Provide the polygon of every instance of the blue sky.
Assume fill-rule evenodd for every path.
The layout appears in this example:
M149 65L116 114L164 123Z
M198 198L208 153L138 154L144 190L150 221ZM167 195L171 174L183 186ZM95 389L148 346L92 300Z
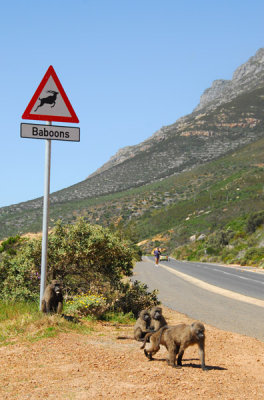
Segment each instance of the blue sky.
M1 51L0 75L1 145L0 169L1 174L0 207L43 196L44 178L45 141L20 138L20 122L31 122L20 119L23 113L49 66L53 66L80 121L81 133L81 143L52 141L51 160L51 192L67 187L84 179L104 163L122 147L136 144L146 139L163 126L175 122L178 118L191 112L199 102L201 94L216 79L231 79L234 70L264 45L264 0L223 0L219 1L205 0L132 0L46 0L42 2L29 0L1 2L0 25Z

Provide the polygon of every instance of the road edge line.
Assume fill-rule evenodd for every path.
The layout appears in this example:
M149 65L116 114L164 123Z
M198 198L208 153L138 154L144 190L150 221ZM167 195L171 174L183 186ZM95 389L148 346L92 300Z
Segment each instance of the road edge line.
M198 279L190 276L181 272L177 271L170 267L166 265L159 263L159 266L174 274L183 279L201 288L209 291L229 298L247 303L254 305L256 305L264 308L264 301L262 300L243 295L226 289L221 288Z

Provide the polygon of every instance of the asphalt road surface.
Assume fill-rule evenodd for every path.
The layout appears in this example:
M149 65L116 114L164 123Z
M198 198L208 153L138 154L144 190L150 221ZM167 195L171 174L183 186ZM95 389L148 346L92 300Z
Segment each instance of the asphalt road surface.
M181 262L172 259L168 262L162 260L157 268L152 257L144 257L142 262L138 262L135 266L133 280L138 280L147 284L150 290L158 289L159 293L158 298L164 305L172 309L187 315L191 318L200 320L221 329L247 335L258 339L264 342L264 273L251 272L244 269L221 266L213 264Z

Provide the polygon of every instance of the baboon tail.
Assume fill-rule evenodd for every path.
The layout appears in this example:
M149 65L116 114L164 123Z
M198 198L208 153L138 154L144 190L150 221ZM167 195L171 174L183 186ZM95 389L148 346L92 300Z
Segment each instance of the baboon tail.
M144 341L141 347L140 348L140 349L144 349L148 339L153 333L147 333L144 338Z
M159 347L161 339L161 338L164 331L164 330L168 329L168 325L166 325L161 328L160 329L160 333L158 341L157 345L158 344Z

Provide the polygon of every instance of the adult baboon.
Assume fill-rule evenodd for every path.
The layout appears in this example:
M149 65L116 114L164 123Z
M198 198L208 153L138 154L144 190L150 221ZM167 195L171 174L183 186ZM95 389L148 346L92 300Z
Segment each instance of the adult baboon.
M152 360L152 356L158 352L160 348L160 344L164 345L167 349L169 353L168 364L175 368L176 355L178 354L177 364L177 368L180 368L182 365L182 359L184 352L186 348L195 344L199 345L198 346L202 370L206 370L205 363L205 353L204 349L205 345L205 335L204 333L205 329L203 324L198 321L194 321L191 325L181 324L175 326L167 327L163 327L158 331L152 334L150 333L145 336L144 342L141 348L143 349L149 337L150 342L150 346L147 350L144 349L145 356L151 360Z
M152 308L150 312L151 319L150 328L152 330L157 331L162 327L166 325L167 325L167 323L163 315L162 314L162 308L158 306L156 306Z
M61 313L63 305L63 298L61 285L59 281L57 280L52 280L51 284L47 285L46 289L45 289L43 298L42 299L41 308L42 312L47 313L53 312L56 313Z
M144 309L139 314L139 316L134 326L134 336L135 340L139 341L143 341L146 334L146 333L151 332L150 327L151 318L150 314L148 310Z

